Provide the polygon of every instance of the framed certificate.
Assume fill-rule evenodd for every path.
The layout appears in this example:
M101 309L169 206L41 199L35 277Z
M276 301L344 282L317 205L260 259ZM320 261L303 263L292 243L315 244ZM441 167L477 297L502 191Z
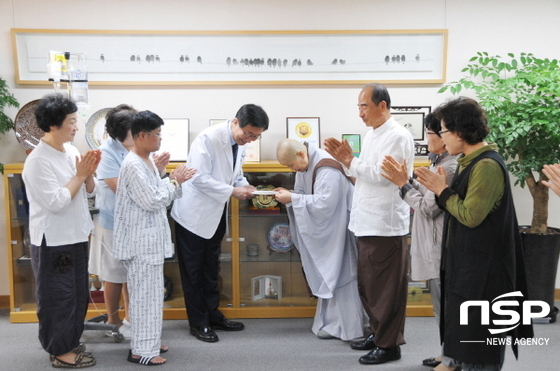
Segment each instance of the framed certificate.
M185 118L165 118L161 133L162 138L161 145L159 152L163 152L165 151L169 152L171 156L170 161L183 162L187 160L189 147L189 119Z
M361 150L361 139L360 134L342 134L342 139L347 141L352 149L352 154L353 152L354 157L359 157Z
M319 117L287 117L287 137L302 142L307 142L314 145L318 148L320 147L320 121Z

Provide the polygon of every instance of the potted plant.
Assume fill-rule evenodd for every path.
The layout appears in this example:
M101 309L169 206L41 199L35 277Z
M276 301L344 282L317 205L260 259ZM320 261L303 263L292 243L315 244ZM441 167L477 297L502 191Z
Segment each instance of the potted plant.
M467 73L466 77L446 85L439 92L449 91L455 95L465 89L474 91L480 103L485 109L491 131L487 139L497 144L501 154L507 162L508 169L521 187L528 187L533 200L533 209L531 225L522 231L530 297L534 300L543 300L548 302L551 307L551 322L554 322L558 309L554 308L554 296L555 280L560 250L560 230L548 227L548 211L549 189L541 183L546 178L542 171L543 165L558 163L560 158L560 65L557 59L541 59L527 53L522 53L517 57L511 53L505 58L490 55L486 52L478 52L462 71Z
M8 131L14 128L14 124L11 118L4 113L4 109L9 106L17 108L19 107L19 103L15 98L9 91L7 83L1 76L0 79L0 134L3 134ZM3 164L0 163L0 172L3 173Z

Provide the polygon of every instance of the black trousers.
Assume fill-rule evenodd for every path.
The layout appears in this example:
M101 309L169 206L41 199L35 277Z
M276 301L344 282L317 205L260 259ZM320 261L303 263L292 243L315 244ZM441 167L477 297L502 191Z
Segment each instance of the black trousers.
M47 246L44 236L41 246L32 245L30 249L33 269L36 281L37 314L39 319L39 339L44 349L49 353L56 356L66 354L79 345L79 341L84 329L84 321L87 313L89 292L88 253L88 242L83 242L74 244L57 246Z
M220 299L220 293L218 287L219 259L221 248L221 242L225 234L227 208L226 208L216 231L210 239L205 239L187 230L177 223L175 227L177 252L183 290L190 327L209 326L211 322L220 321L224 316L218 308Z

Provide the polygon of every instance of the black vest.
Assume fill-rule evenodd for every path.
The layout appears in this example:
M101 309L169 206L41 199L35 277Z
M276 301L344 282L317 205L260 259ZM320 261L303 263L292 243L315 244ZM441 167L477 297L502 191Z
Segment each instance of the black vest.
M500 347L486 345L486 338L498 337L490 334L488 328L498 328L491 321L501 318L490 312L490 326L481 325L480 308L475 308L469 311L469 326L460 325L460 305L466 300L485 300L491 303L497 296L514 291L521 291L527 300L527 289L522 247L508 173L503 159L494 151L485 151L473 160L460 174L456 173L450 188L463 200L468 192L468 181L473 168L480 160L488 158L492 159L500 164L503 172L505 186L502 198L497 209L489 213L481 224L473 228L465 226L447 212L445 217L442 254L442 308L445 308L441 328L445 355L466 363L481 364L494 364L500 362ZM514 337L533 337L532 325L524 326L521 325L507 333ZM461 340L484 340L484 343L460 343ZM516 298L520 303L520 311L523 299ZM514 346L514 352L517 357L517 350Z

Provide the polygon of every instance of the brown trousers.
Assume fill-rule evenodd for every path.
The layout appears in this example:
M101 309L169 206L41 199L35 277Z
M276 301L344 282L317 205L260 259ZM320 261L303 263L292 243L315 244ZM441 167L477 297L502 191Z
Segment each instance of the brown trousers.
M377 236L358 237L358 285L360 297L365 310L370 319L370 328L375 337L375 345L382 348L391 348L405 343L404 332L408 287L409 254L406 236L385 237Z

